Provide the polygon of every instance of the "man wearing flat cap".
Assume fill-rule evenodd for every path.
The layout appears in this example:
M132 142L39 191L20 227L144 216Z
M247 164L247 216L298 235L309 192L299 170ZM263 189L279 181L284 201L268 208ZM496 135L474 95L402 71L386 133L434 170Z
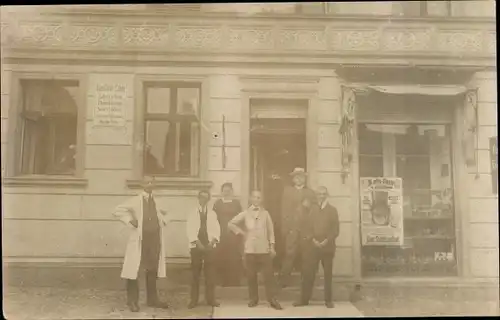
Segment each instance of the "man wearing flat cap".
M289 278L299 253L299 220L302 210L302 206L304 199L308 199L311 203L316 201L315 192L306 186L307 174L303 168L296 168L290 173L293 182L293 186L286 186L283 192L282 200L281 225L284 253L280 275L280 285L285 288L288 284Z

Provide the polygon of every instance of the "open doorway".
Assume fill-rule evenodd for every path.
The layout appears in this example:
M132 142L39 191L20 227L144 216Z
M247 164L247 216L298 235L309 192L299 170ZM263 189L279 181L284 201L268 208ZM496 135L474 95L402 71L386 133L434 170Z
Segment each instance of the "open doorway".
M276 266L279 267L283 250L281 242L281 200L283 190L286 184L291 184L291 180L289 174L296 167L306 168L306 124L304 118L296 119L275 119L251 119L251 126L250 142L251 146L251 170L250 189L253 190L257 189L262 191L264 196L264 206L269 211L275 228L276 242L276 248L278 255L278 259L276 259Z

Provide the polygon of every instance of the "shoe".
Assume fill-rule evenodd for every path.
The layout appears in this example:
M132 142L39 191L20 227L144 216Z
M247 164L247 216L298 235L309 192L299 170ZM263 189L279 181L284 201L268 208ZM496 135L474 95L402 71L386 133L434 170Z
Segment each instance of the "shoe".
M258 301L251 301L248 303L248 307L252 308L257 306L258 305Z
M328 308L334 308L335 306L333 302L325 302L325 306Z
M170 307L168 303L159 301L154 301L156 302L149 302L146 304L150 307L165 309L168 309Z
M139 312L140 309L137 303L127 303L128 306L130 311L133 312Z
M212 307L220 307L220 303L216 301L210 301L212 302L207 302L207 306L208 305Z
M188 304L188 309L192 309L196 307L197 305L197 303L192 301Z
M309 303L308 302L298 301L296 302L294 302L293 305L295 307L300 307L309 305Z
M282 306L281 306L277 300L272 300L269 302L271 307L274 309L279 310L283 310Z

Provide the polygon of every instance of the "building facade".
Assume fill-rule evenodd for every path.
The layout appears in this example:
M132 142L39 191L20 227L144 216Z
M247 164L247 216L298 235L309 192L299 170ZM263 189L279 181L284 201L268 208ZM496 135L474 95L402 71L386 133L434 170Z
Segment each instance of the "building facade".
M3 255L6 263L95 265L118 264L123 256L127 231L110 216L114 207L139 190L143 176L153 175L158 188L158 202L175 217L167 233L167 254L171 262L183 262L189 256L184 224L199 189L210 188L215 199L223 182L231 182L243 204L252 188L263 189L271 213L279 211L276 203L288 173L296 166L306 167L311 187L323 185L330 190L330 202L338 208L341 223L334 273L343 278L440 276L498 281L498 207L496 159L497 116L495 1L457 1L395 2L358 3L90 6L49 8L2 8L2 101Z

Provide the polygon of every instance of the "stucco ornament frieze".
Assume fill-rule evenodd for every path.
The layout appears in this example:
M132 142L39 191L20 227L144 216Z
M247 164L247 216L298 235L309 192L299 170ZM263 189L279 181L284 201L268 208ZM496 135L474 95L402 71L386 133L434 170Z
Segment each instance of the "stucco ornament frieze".
M116 28L111 26L102 26L75 25L70 27L69 40L72 44L79 46L116 46L118 42L118 38Z
M359 50L364 51L379 50L379 40L380 34L378 30L336 30L332 28L330 31L330 36L329 36L333 49L350 50Z
M151 49L163 51L194 51L202 50L223 52L244 51L249 53L272 50L296 52L329 51L335 53L356 51L376 54L417 52L440 55L447 54L466 54L495 57L496 49L496 34L492 26L478 25L473 28L454 29L447 25L423 23L419 24L413 22L409 24L400 21L396 23L368 21L362 26L351 24L350 28L346 22L316 20L312 23L307 25L287 21L283 23L278 20L274 23L246 20L242 23L236 19L228 21L204 19L195 21L183 20L166 22L157 20L154 24L133 24L114 17L107 21L72 21L68 19L61 21L28 21L20 19L2 22L2 44L4 48L27 47L40 48L57 46L64 49L107 48L124 49L132 47L146 50Z
M486 53L492 54L496 56L496 33L492 32L488 32L486 35L485 40L485 45Z
M222 42L222 32L221 28L205 27L178 27L175 31L175 43L178 47L183 48L205 48L210 49L221 48Z
M253 49L257 50L262 49L273 49L274 46L273 39L272 29L260 29L244 28L236 27L228 29L228 39L227 44L230 49Z
M127 26L122 29L123 44L127 46L146 45L156 46L167 45L170 39L169 32L169 28L164 26L159 27L147 26Z
M382 41L384 50L395 51L418 51L427 50L431 48L430 44L432 31L428 30L386 30L383 34Z
M22 44L31 44L52 46L56 45L61 45L63 42L63 27L59 24L41 24L23 23L18 25L17 32L17 40Z
M483 32L479 31L475 32L462 31L464 32L451 31L452 32L448 31L439 33L439 39L438 43L439 49L444 51L459 52L479 52L483 51L482 48L483 36Z
M0 38L1 44L6 44L12 41L11 30L11 26L7 23L1 23L0 26Z
M311 30L289 29L285 29L283 30L279 30L277 38L278 46L283 49L306 50L326 50L325 32L321 30Z

